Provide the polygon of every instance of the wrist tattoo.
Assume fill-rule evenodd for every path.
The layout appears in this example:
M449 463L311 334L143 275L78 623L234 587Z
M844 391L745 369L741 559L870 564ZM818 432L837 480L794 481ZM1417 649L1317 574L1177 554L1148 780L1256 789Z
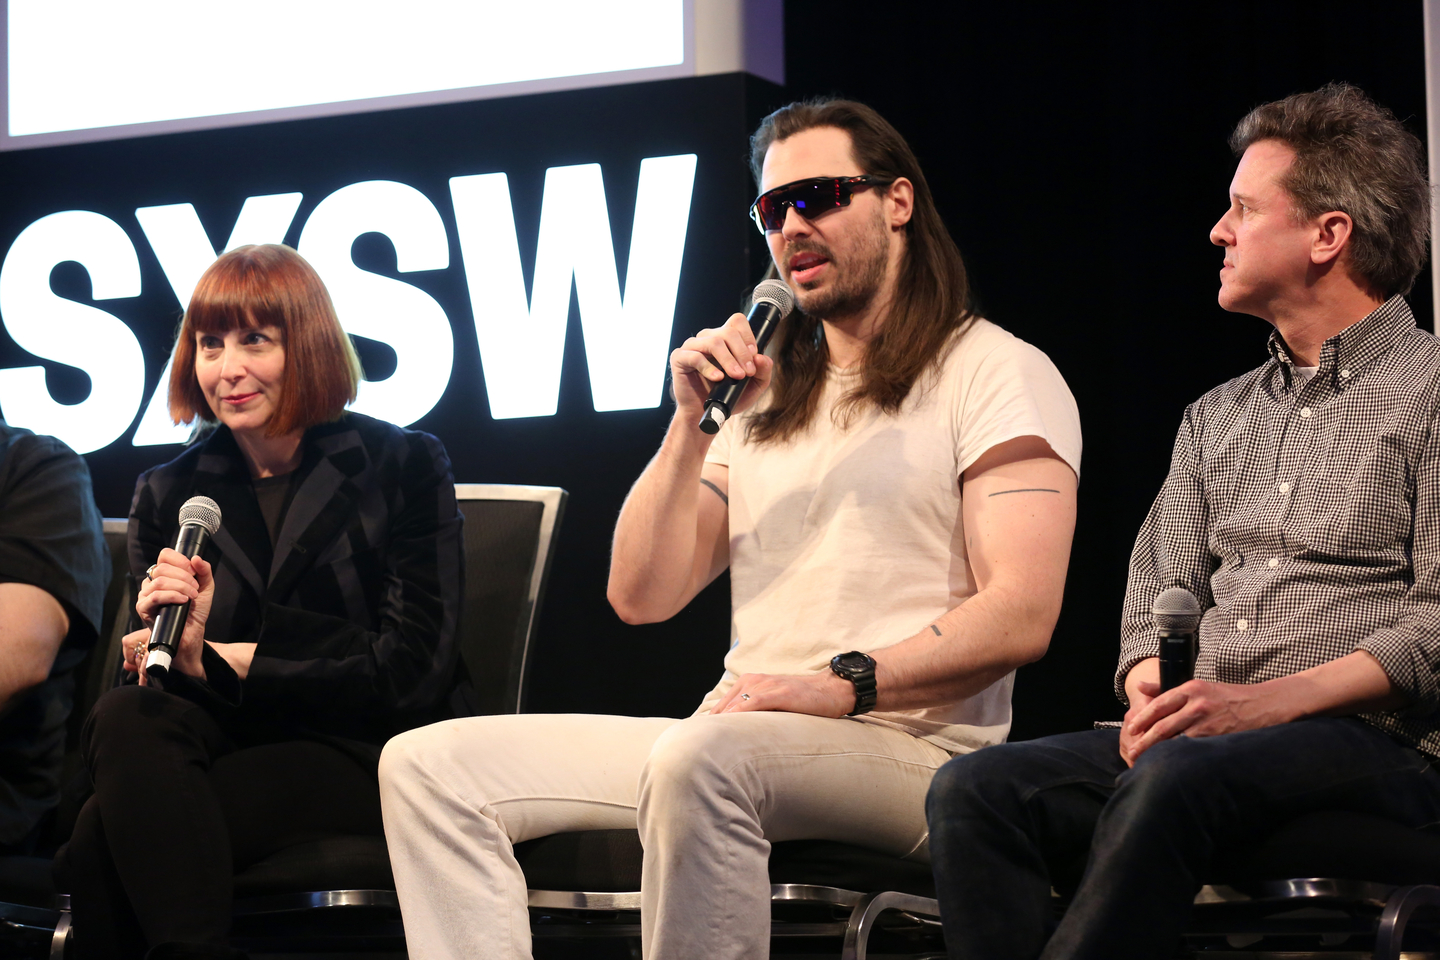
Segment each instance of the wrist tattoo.
M720 489L717 485L707 479L701 478L700 483L712 490L728 507L728 495Z
M941 636L943 635L940 629L935 624L931 624L930 628L936 636Z

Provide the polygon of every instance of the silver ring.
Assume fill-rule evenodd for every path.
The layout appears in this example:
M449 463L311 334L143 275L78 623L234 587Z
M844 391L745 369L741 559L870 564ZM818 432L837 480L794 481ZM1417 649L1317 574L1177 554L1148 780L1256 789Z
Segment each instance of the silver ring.
M155 570L158 564L152 564L147 570L146 574L147 578L153 580Z
M146 644L142 641L136 643L133 650L133 659L138 666L142 663L146 649Z
M751 699L751 695L748 693L742 693L739 698L743 701L747 701Z

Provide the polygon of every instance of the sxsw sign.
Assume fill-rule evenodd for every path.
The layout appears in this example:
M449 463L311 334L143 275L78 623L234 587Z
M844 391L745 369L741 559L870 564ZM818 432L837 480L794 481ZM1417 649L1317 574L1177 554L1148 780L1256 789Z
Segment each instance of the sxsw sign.
M448 183L462 264L451 264L449 237L435 199L404 183L382 179L353 183L323 197L299 231L298 250L320 272L347 332L387 344L396 354L396 369L387 379L363 382L353 409L403 426L415 422L436 406L450 383L455 351L454 324L473 322L491 418L545 417L556 414L572 282L578 303L595 410L649 409L660 404L697 159L693 153L642 160L623 298L599 164L552 167L546 172L533 274L527 295L507 175L496 173L454 177ZM77 404L58 403L49 392L41 365L0 369L0 413L8 423L59 437L82 454L118 441L142 413L130 442L137 446L184 442L189 430L172 424L166 408L167 362L156 389L146 398L146 358L132 329L117 313L61 297L51 289L50 274L58 264L74 260L88 273L95 302L118 301L141 295L141 266L132 237L118 222L95 211L68 210L41 217L19 233L0 265L0 321L16 344L35 357L77 367L90 377L91 393ZM197 280L220 252L244 244L283 242L304 199L300 192L248 197L221 251L214 249L192 203L142 207L133 213L180 306L187 304ZM459 268L469 289L470 317L451 317L430 294L406 282L362 270L351 260L352 243L364 233L382 233L393 243L399 274Z

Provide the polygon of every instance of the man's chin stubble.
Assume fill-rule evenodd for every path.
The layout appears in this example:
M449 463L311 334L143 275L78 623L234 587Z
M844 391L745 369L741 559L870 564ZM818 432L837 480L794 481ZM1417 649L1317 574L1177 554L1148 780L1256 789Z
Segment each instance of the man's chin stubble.
M863 293L841 290L826 291L807 298L803 292L797 296L797 303L802 311L808 316L833 322L841 322L863 314L869 309L874 298L874 291Z

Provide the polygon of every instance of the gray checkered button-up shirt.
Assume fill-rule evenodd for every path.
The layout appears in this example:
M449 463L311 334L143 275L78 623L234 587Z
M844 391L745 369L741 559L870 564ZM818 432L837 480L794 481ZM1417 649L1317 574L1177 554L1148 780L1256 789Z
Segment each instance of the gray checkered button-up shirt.
M1440 757L1440 535L1440 340L1419 330L1404 298L1397 296L1324 343L1316 375L1306 382L1297 376L1278 333L1270 339L1271 362L1208 393L1187 409L1175 443L1170 472L1135 542L1123 612L1121 654L1115 684L1123 699L1123 678L1136 663L1160 652L1150 604L1163 588L1182 585L1205 607L1196 677L1220 682L1257 683L1295 673L1359 650L1370 652L1411 703L1404 711L1366 715L1363 719L1433 757Z

